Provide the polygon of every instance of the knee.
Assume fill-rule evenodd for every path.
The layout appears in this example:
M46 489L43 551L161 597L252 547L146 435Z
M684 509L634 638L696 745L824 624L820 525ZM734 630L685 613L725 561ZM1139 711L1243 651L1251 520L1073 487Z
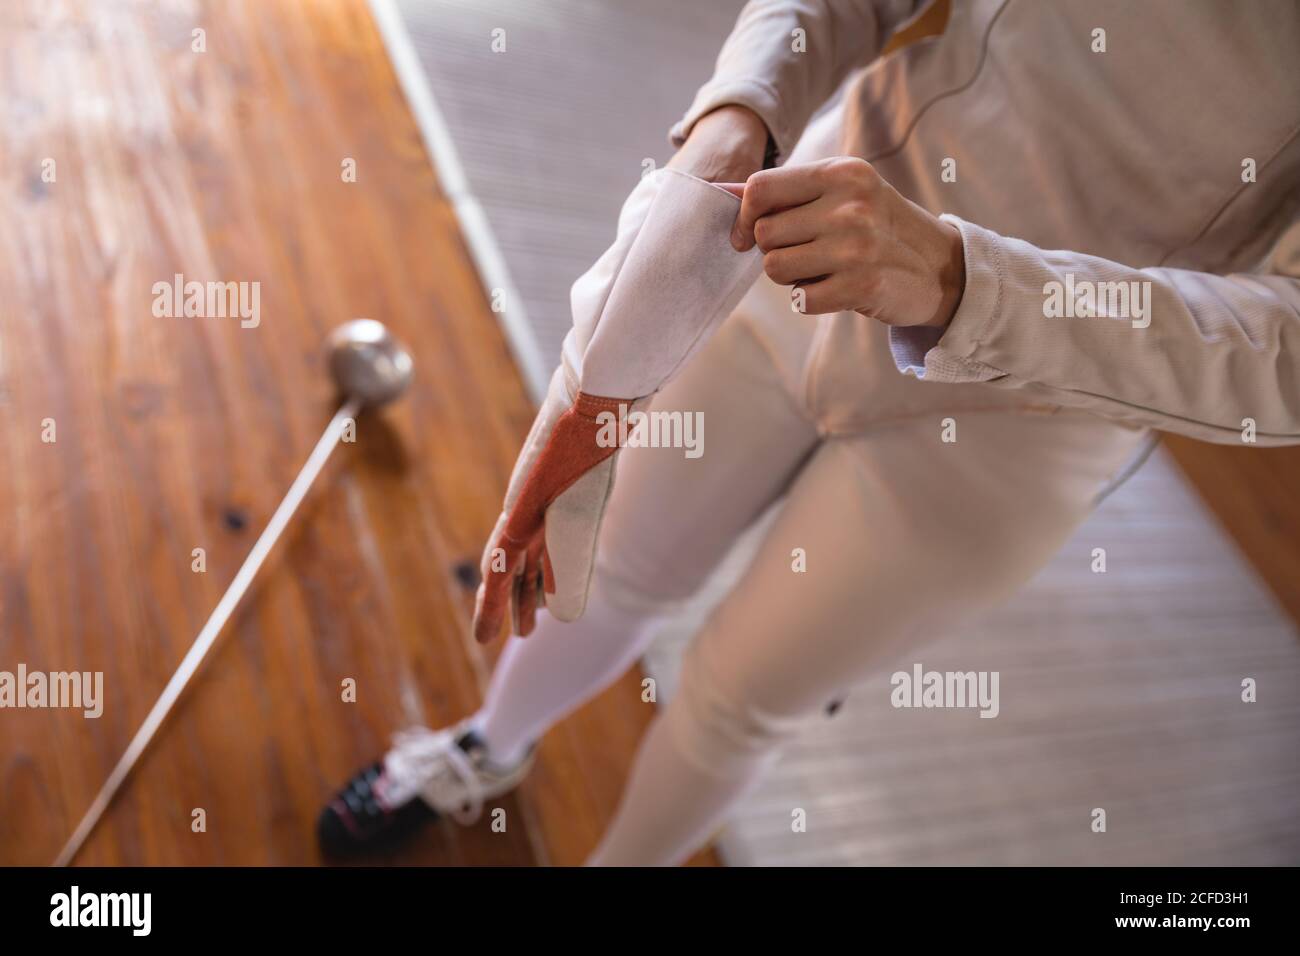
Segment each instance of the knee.
M726 775L737 768L774 757L782 744L794 736L812 715L779 714L755 693L745 690L736 670L721 671L710 662L707 649L698 642L687 653L684 659L677 693L666 714L678 750L703 772Z

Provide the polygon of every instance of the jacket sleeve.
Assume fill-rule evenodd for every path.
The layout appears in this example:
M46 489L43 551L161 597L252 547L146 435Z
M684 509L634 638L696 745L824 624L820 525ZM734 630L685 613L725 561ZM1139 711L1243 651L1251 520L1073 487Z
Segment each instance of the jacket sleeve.
M1294 221L1278 240L1258 273L1218 275L1172 268L1133 269L1104 259L1068 251L1046 251L947 215L942 217L962 232L967 277L964 296L947 330L890 329L891 347L898 370L932 382L986 382L999 387L1026 389L1045 401L1088 409L1104 416L1228 445L1253 438L1260 445L1300 444L1300 220Z
M631 400L653 395L678 373L737 304L762 271L762 253L755 248L739 254L728 239L741 201L723 188L677 170L664 168L644 176L624 205L614 244L570 289L574 323L562 345L562 362L571 398L579 390L593 396Z
M681 146L698 118L723 105L736 104L748 107L764 120L782 158L788 156L809 120L853 69L874 61L892 35L922 11L931 0L749 0L721 50L712 79L701 88L687 113L669 132L674 146Z

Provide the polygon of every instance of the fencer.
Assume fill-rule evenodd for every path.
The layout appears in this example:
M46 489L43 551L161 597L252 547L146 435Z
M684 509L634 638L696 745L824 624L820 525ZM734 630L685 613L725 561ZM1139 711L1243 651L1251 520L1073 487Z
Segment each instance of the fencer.
M574 326L484 552L475 633L487 641L508 621L512 632L480 709L452 728L403 730L388 753L349 782L321 815L320 838L330 851L364 849L442 813L464 821L525 776L538 738L636 661L659 622L695 592L745 529L774 504L780 506L741 579L719 603L687 651L678 691L647 731L616 816L590 860L594 864L677 864L704 842L793 733L814 732L826 701L1019 587L1050 558L1155 428L1228 444L1300 442L1300 139L1300 86L1286 82L1300 53L1300 10L1292 3L975 0L955 4L945 33L881 59L882 47L925 6L908 0L756 0L744 8L709 80L669 136L679 149L670 166L643 179L625 203L612 247L573 287ZM710 426L708 452L695 461L666 449L600 447L591 420L618 404L701 413ZM792 572L794 551L806 554L806 571Z

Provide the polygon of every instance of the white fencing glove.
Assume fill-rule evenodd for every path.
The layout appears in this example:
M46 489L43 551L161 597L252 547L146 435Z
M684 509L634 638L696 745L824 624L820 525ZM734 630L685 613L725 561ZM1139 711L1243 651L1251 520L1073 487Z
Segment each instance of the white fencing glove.
M757 248L739 254L728 240L741 200L721 187L673 169L660 169L644 177L623 205L614 243L572 287L573 325L564 342L562 359L512 474L503 509L482 559L483 582L477 594L474 633L481 643L496 637L509 605L513 632L523 636L532 632L539 600L560 620L575 621L585 609L600 524L614 478L616 457L629 413L645 408L650 397L674 377L742 298L761 272L762 256Z

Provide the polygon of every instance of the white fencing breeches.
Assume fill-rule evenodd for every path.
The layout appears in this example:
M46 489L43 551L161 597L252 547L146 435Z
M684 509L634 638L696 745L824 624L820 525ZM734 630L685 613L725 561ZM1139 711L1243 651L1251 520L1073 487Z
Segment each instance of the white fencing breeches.
M679 863L709 835L731 803L751 784L780 743L845 690L962 617L999 601L1036 573L1088 513L1096 493L1129 461L1145 433L1079 412L1028 406L1007 393L979 386L940 386L902 377L888 358L884 329L859 315L807 318L788 311L788 292L763 280L693 363L656 398L652 409L703 415L703 453L694 459L675 448L626 448L601 533L595 594L602 610L569 626L544 617L537 633L506 654L479 720L492 747L514 748L614 680L646 642L647 622L692 595L747 528L777 500L782 503L743 576L716 608L686 654L679 689L647 736L619 813L592 862L610 864Z

